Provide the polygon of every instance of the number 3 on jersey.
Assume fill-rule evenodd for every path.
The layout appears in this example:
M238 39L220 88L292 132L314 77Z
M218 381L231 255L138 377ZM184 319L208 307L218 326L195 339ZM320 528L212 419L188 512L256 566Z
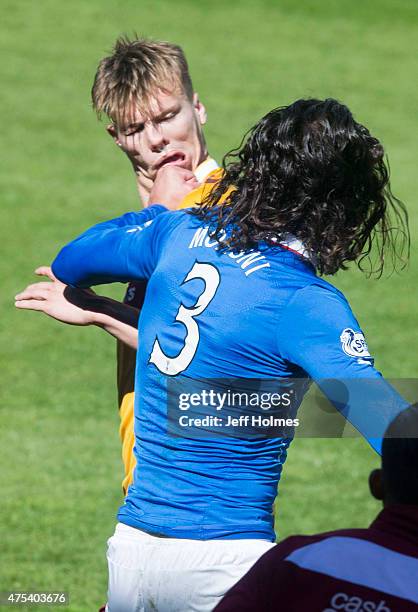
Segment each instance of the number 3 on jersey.
M187 368L190 364L197 350L200 338L198 324L194 318L202 314L214 297L220 283L220 275L217 268L213 264L195 262L193 266L185 278L183 284L193 279L200 279L204 281L205 285L204 291L201 293L196 302L192 307L188 308L181 304L176 316L175 321L183 324L186 328L187 332L184 341L184 346L176 357L169 357L163 351L158 340L154 342L149 362L152 363L163 373L170 376L176 376Z

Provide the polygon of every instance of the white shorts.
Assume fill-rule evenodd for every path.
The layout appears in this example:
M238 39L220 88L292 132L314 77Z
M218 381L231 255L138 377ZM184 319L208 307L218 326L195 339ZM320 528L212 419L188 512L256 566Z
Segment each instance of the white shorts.
M107 559L109 572L108 603L106 608L108 612L208 612L212 610L228 590L246 573L262 554L275 545L265 540L195 540L157 537L120 523L116 527L115 533L108 541Z

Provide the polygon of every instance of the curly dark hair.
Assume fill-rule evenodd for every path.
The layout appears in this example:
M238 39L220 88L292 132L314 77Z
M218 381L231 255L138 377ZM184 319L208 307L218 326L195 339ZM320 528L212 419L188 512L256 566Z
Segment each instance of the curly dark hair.
M318 274L332 274L347 267L347 262L357 260L360 269L364 270L363 261L369 261L369 272L381 275L385 261L385 253L389 250L395 270L398 257L404 266L409 256L409 241L408 218L404 205L391 194L388 166L385 162L383 146L364 126L356 122L348 108L334 99L301 99L288 106L274 109L250 130L239 147L226 155L223 161L224 175L217 186L193 213L209 224L210 235L219 242L219 249L236 251L260 248L260 244L283 240L287 234L292 234L301 240L309 254L315 256ZM216 204L226 195L226 201L221 207Z

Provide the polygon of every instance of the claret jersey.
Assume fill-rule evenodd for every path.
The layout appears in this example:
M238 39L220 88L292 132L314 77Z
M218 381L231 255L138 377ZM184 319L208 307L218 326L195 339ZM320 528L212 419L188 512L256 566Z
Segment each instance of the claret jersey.
M246 252L221 252L202 221L186 211L167 212L157 205L95 226L62 249L52 266L54 274L65 283L82 287L119 281L148 280L148 286L139 322L139 345L136 369L135 416L135 466L134 478L118 517L121 522L153 534L181 538L203 539L224 538L258 538L274 541L272 507L290 439L281 437L176 437L167 432L167 391L170 381L181 379L302 379L353 379L383 380L375 369L358 323L342 293L316 275L314 266L305 256L302 245L290 237L286 242ZM344 413L365 436L378 432L383 435L389 416L354 391L344 406ZM382 394L391 397L392 417L407 405L388 384L382 385ZM374 427L369 429L371 413Z

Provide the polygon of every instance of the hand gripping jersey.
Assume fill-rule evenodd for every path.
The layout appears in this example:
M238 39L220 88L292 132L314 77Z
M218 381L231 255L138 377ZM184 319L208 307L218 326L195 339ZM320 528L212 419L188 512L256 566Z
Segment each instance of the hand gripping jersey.
M196 539L231 538L258 538L274 541L272 508L289 442L287 437L174 437L167 432L167 384L180 377L195 381L201 379L276 379L284 377L290 381L306 377L320 381L326 379L379 380L382 403L373 398L373 403L355 389L340 409L365 436L382 435L388 423L406 404L374 368L358 324L344 296L334 287L316 276L313 266L291 246L276 245L244 253L220 252L201 221L186 211L163 213L163 206L154 207L97 225L63 248L51 267L55 275L65 283L82 287L118 281L147 280L148 286L139 322L139 339L135 383L135 476L118 516L121 522L155 535Z
M120 434L122 445L122 456L125 474L122 484L123 491L126 493L128 486L132 481L136 460L133 452L134 442L133 414L134 410L134 390L136 355L136 351L118 340L117 345L117 382L119 403L120 425ZM198 188L194 190L185 197L180 208L187 208L199 205L220 179L221 170L213 158L209 158L196 168L195 174L198 181L202 183ZM147 281L130 282L125 295L124 302L138 309L142 308Z

